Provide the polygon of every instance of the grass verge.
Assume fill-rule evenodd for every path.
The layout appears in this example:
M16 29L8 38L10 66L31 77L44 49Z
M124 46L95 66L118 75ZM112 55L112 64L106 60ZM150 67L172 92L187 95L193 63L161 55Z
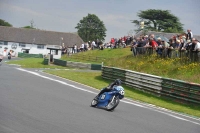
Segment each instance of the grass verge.
M191 115L195 116L200 117L200 106L197 106L185 105L174 102L168 99L163 98L159 98L155 96L142 92L126 86L124 86L125 90L125 96L132 99L137 100L148 103L153 104L157 106L161 107L175 111ZM64 70L53 71L49 70L45 70L45 72L55 75L72 80L95 88L100 89L108 85L111 81L103 79L101 76L101 72L84 72L69 70L68 71Z
M90 57L88 56L95 57L103 57L106 59L103 61L105 66L108 66L121 68L135 71L145 73L151 74L159 76L168 78L172 78L187 81L189 82L200 83L200 70L199 72L200 67L200 63L188 63L186 60L188 59L172 58L174 59L169 58L165 58L165 59L159 57L155 54L148 56L147 54L146 56L142 55L141 56L133 57L133 55L129 48L124 48L120 49L112 49L96 50L92 50L85 52L81 52L77 54L75 54L69 57L65 55L60 59L66 60L91 63L96 63L99 61L95 62L91 61L87 58L78 58L83 56ZM98 62L101 63L101 61Z
M25 58L21 60L11 60L5 63L10 64L14 64L21 65L22 68L53 68L51 69L55 68L62 69L66 69L66 67L59 66L53 65L44 65L43 62L44 59L42 58Z

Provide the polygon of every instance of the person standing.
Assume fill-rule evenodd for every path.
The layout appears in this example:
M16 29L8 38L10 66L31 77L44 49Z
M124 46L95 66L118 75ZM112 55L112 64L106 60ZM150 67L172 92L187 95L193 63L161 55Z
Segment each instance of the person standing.
M193 34L191 31L191 30L188 29L187 32L188 32L187 35L186 40L191 40L192 42Z
M75 43L74 48L74 53L77 53L77 47Z
M131 51L133 52L133 56L136 56L137 55L136 48L137 44L136 40L133 40L131 47Z
M196 55L194 60L200 62L200 43L196 38L194 42L195 44L194 51Z
M96 46L95 41L92 41L91 48L92 46L92 49L93 51Z
M11 57L11 49L8 53L8 58L10 61Z
M74 44L72 47L72 55L74 52Z
M0 63L1 63L3 59L3 55L1 53L0 55Z
M83 52L84 50L84 44L85 43L81 44L80 51Z
M67 46L67 56L71 55L70 54L71 49L69 48L71 47Z

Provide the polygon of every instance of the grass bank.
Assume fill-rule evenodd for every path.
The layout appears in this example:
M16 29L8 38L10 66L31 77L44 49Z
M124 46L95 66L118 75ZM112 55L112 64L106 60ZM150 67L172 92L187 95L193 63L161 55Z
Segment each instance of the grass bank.
M125 91L125 96L132 99L137 100L148 103L175 111L191 115L200 117L200 106L193 106L180 104L169 100L170 99L160 98L156 97L137 90L135 90L129 87L125 86L124 85ZM99 89L101 89L109 84L111 81L103 79L101 76L101 72L88 72L81 71L83 72L78 71L68 70L69 71L63 70L53 71L49 70L45 70L45 72L55 75L65 78L82 83L89 86Z
M91 63L92 62L87 59L82 58L80 59L73 59L73 57L80 56L102 57L106 58L105 59L104 61L104 65L108 66L115 67L132 70L134 71L146 73L164 77L168 78L172 78L196 83L200 83L200 63L189 63L191 64L186 63L182 60L179 58L172 59L168 58L164 59L163 58L159 58L156 54L149 56L141 56L133 57L133 55L129 48L123 48L121 49L112 49L96 50L92 50L85 52L81 52L77 54L75 54L70 57L66 56L66 55L62 57L63 60L67 60L83 62L87 62ZM94 62L93 60L92 63Z
M42 58L23 58L25 59L17 60L11 60L5 63L10 64L14 64L21 65L22 68L50 68L54 69L55 68L62 69L66 69L66 67L59 66L53 65L44 65L43 62L44 59Z

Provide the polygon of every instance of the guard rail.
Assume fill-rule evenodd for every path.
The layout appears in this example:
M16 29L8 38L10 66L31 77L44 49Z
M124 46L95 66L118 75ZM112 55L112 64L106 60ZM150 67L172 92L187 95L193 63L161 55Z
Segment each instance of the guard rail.
M133 88L136 89L150 93L160 97L166 97L180 103L195 104L200 104L200 84L190 83L184 81L166 78L165 78L158 76L147 74L137 72L118 68L112 67L108 67L104 66L103 68L102 66L102 77L106 79L115 80L116 78L120 78L124 84Z

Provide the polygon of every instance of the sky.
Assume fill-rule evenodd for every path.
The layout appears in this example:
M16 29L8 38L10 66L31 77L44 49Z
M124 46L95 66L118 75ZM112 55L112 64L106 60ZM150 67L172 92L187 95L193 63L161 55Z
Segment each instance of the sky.
M155 9L170 10L172 14L173 14L179 18L181 23L184 24L184 30L191 29L194 35L200 35L200 0L136 0L0 0L0 18L8 22L14 26L12 27L21 27L29 25L31 20L35 21L34 22L34 26L39 29L46 30L62 32L76 32L77 30L75 28L78 22L84 17L88 15L88 13L98 15L99 19L103 21L107 30L105 40L106 42L110 41L110 38L117 38L128 35L128 33L136 33L132 30L137 29L131 21L136 19L139 20L137 13L142 10Z

